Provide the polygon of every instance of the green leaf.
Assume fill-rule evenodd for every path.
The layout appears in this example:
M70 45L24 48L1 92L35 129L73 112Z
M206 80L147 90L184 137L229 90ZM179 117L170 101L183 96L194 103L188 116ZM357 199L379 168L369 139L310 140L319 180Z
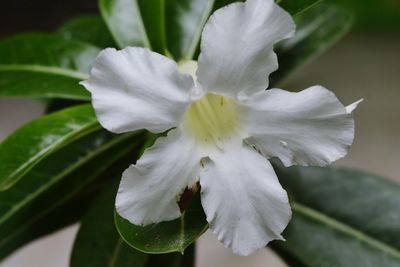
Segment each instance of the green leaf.
M194 251L194 246L192 245L186 249L184 254L174 253L163 254L153 255L148 255L148 260L145 266L146 267L153 267L157 266L168 267L194 267L194 262L195 258Z
M357 171L331 168L308 168L294 167L290 168L276 167L277 173L282 185L287 189L292 202L294 217L284 233L287 242L274 242L275 249L284 255L288 255L302 264L301 266L315 266L326 267L330 266L345 267L386 266L384 267L400 266L400 185L377 176Z
M101 48L112 47L116 46L115 42L112 36L103 20L100 16L91 15L89 16L82 16L74 18L62 25L58 31L61 35L67 39L76 40L82 41L96 46Z
M56 208L45 212L33 222L21 228L17 231L14 231L12 235L8 236L6 243L3 243L0 249L0 260L4 258L15 250L31 241L54 232L65 227L77 222L82 217L95 193L94 190L89 190L85 188L72 197ZM31 218L21 218L21 220L28 220Z
M357 30L362 31L380 31L389 32L398 31L400 24L400 6L398 2L376 0L362 1L334 0L332 1L337 4L338 4L348 10L355 14L356 18L356 24Z
M218 9L223 7L232 3L239 2L244 2L244 0L215 0L215 2L212 10L213 12Z
M34 166L52 153L79 138L100 129L98 122L90 105L84 105L64 110L45 116L43 116L23 126L12 134L0 144L0 190L4 190L10 187L24 176Z
M119 235L115 228L113 215L114 209L115 197L120 178L118 177L113 182L108 185L99 197L95 199L88 211L82 219L79 231L75 240L70 262L70 267L93 266L91 267L126 266L132 266L133 262L135 267L144 267L148 259L148 255L133 249L125 243Z
M115 40L118 46L121 48L128 46L137 46L150 48L150 42L145 29L138 2L138 0L99 0L99 5L102 16Z
M150 46L152 50L161 54L168 54L167 49L166 40L165 17L165 1L169 0L138 0L139 7L148 38L149 38Z
M297 26L296 37L284 41L277 46L277 51L279 62L279 69L271 75L271 84L274 85L282 81L298 68L326 51L334 44L340 40L350 29L353 21L352 16L346 11L333 5L325 4L319 4L295 17L295 21Z
M160 255L149 255L134 249L125 243L120 236L115 228L114 221L114 209L115 197L119 182L119 175L118 178L108 184L102 193L96 198L83 218L81 222L81 226L75 241L70 263L71 267L89 266L96 267L106 267L113 266L117 267L132 266L133 262L135 267L152 267L156 266L175 267L187 267L194 266L194 247L192 246L186 250L183 256L177 253L172 253Z
M322 0L276 0L275 2L277 3L288 12L292 15L295 15L307 10L309 8L321 1Z
M136 134L122 135L116 136L103 130L101 130L79 139L51 155L32 168L25 177L9 189L0 193L0 258L3 258L26 241L30 239L32 230L41 232L36 227L45 218L56 221L63 220L63 216L48 217L50 213L61 214L72 212L71 210L62 210L61 208L101 175L120 163L122 159L135 153L138 142L142 142L142 138ZM128 165L124 162L124 168ZM93 186L89 189L93 190Z
M115 214L115 224L121 236L129 245L138 250L146 253L157 254L175 252L183 253L186 248L195 241L198 237L204 233L208 226L200 201L200 194L196 194L196 195L192 202L189 206L178 219L166 222L144 226L134 225L120 216L116 211Z
M46 106L44 113L47 114L62 110L68 108L74 107L75 106L87 104L87 101L72 100L66 99L47 99L49 100L45 101L44 102Z
M166 2L166 10L167 14L166 21L167 25L168 47L170 51L176 60L188 60L192 59L196 51L204 25L210 14L215 0L171 0Z
M99 51L96 47L78 41L68 40L58 35L44 34L35 34L25 34L19 35L0 41L0 96L55 97L82 100L86 100L90 99L89 93L77 83L82 80L88 78L87 74L93 62Z

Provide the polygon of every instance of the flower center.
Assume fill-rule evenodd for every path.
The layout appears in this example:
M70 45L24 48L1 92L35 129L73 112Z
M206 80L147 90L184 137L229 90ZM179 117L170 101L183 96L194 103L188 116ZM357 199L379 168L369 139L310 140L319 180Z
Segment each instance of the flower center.
M188 109L184 119L183 128L198 139L207 143L213 143L220 147L222 146L222 141L229 139L233 134L237 133L239 129L238 116L238 108L235 101L223 96L211 93L209 93L197 101L192 103Z

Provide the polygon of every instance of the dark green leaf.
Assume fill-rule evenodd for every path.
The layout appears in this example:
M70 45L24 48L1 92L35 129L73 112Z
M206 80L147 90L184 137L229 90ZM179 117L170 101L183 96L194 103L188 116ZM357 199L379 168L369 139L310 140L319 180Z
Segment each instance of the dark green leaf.
M60 99L48 99L45 103L46 107L44 113L47 114L62 110L63 109L69 108L74 106L83 105L87 103L87 101L78 100Z
M196 194L196 196L190 205L183 213L181 217L175 220L146 226L142 226L134 225L120 216L115 211L115 223L120 234L125 241L134 248L143 252L156 254L174 252L182 252L200 236L208 227L206 220L200 201L200 194Z
M164 2L169 0L138 0L139 7L148 38L149 38L150 46L152 50L161 54L167 54L166 40L165 17L165 4Z
M84 88L79 85L79 81L87 78L85 74L80 76L67 72L69 71L55 72L52 67L38 68L28 65L23 66L19 65L0 65L0 97L23 97L46 98L61 98L66 99L89 100L90 98L89 93Z
M39 162L55 151L77 139L101 128L90 105L85 105L68 109L39 118L17 130L0 144L0 190L7 189L20 179L33 167Z
M122 135L116 136L103 130L99 130L68 145L64 148L54 153L36 165L26 174L24 179L20 181L7 191L0 192L0 258L6 256L25 241L31 239L32 230L40 232L40 224L38 229L34 227L45 218L55 221L54 225L59 225L64 222L55 223L59 220L64 220L63 216L48 217L49 213L62 214L73 212L69 210L61 210L61 208L78 194L89 184L120 161L124 157L134 152L137 146L137 142L142 142L138 135Z
M212 11L214 11L224 6L228 5L232 3L239 2L244 2L244 0L215 0L214 3L215 1Z
M390 32L397 32L399 28L400 24L400 6L398 1L387 1L377 0L359 1L337 0L333 0L333 2L338 4L343 7L355 14L356 20L356 25L359 30L364 31L375 32L379 31Z
M195 243L192 243L190 246L185 249L184 253L181 258L181 262L180 266L183 267L194 267L195 265L196 254ZM154 266L153 264L152 266Z
M39 217L34 221L14 232L11 236L7 236L7 241L0 249L0 260L8 255L15 250L31 241L43 236L50 234L56 231L79 221L87 209L90 202L96 192L96 191L89 190L83 189L73 197L62 204L55 209L50 210ZM19 220L28 220L31 218L22 218Z
M295 70L312 59L323 53L339 40L350 30L352 23L352 16L344 10L335 6L326 4L319 4L295 17L297 28L296 36L283 42L278 46L277 50L279 62L279 69L271 75L271 84L275 85L291 74Z
M53 97L86 100L90 98L89 94L83 87L78 84L81 80L86 79L92 64L99 51L96 47L77 41L68 40L58 35L42 34L23 34L0 41L0 96L19 96L42 97Z
M101 17L93 15L91 16L83 16L74 18L66 23L60 28L58 32L66 38L69 39L82 41L96 46L101 48L112 47L116 46L115 42L106 25Z
M119 178L108 184L108 185L100 196L94 201L81 222L81 226L74 244L70 265L72 267L78 267L82 266L89 267L127 266L144 267L164 266L167 267L189 267L194 265L194 247L192 246L186 250L183 256L177 253L173 253L161 255L149 255L134 249L125 243L119 235L114 224L114 209L115 197L119 181Z
M138 0L99 0L99 5L101 13L117 44L121 48L128 46L132 46L151 47L150 42L145 29L139 7Z
M168 267L193 267L194 265L194 246L189 246L185 251L184 255L177 253L160 254L156 255L148 255L148 260L145 266L146 267L153 267L157 266Z
M306 10L316 4L322 0L276 0L277 3L288 12L292 15L295 15Z
M400 185L376 176L357 171L331 168L305 168L298 167L286 168L278 167L276 169L281 182L288 191L291 199L294 215L292 220L284 234L287 242L275 242L275 248L306 266L327 266L347 267L386 266L384 267L400 266Z
M112 184L107 187L104 191L92 204L90 208L81 221L81 226L75 241L70 263L70 267L79 267L83 266L88 267L131 266L140 267L144 267L147 261L148 255L133 249L124 242L115 229L113 212L114 212L115 195L119 181L119 176Z
M166 0L167 24L168 48L176 60L189 60L193 57L199 42L203 27L211 12L215 0L189 0L191 1L183 0Z

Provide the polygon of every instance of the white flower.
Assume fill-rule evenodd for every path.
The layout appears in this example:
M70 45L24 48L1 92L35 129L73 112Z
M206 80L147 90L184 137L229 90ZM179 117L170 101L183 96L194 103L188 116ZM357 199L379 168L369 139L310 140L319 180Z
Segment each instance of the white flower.
M116 200L116 207L119 214L134 224L145 225L175 219L181 215L177 200L186 187L191 187L199 181L201 186L201 200L210 228L221 241L239 255L247 255L264 246L273 239L283 239L281 235L291 217L291 210L286 193L279 183L268 159L276 156L286 165L326 165L344 156L354 139L354 123L351 113L358 103L346 107L341 104L332 92L320 86L315 86L298 93L293 93L278 89L265 90L268 86L268 75L277 69L278 65L273 46L279 41L294 35L295 26L290 15L271 0L249 0L245 3L234 3L217 11L211 16L202 33L201 52L198 62L197 81L193 81L195 64L190 62L180 67L172 60L143 48L129 47L122 50L106 49L100 53L92 68L90 78L82 83L92 94L93 103L98 119L104 128L116 133L120 133L144 129L157 133L171 129L166 137L161 137L135 164L130 166L123 174ZM192 75L182 73L184 69Z

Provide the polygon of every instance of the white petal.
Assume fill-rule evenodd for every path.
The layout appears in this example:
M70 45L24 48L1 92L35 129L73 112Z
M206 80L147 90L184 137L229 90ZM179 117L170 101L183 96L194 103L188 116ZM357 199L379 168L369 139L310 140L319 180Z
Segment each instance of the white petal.
M348 113L352 113L363 100L364 99L361 99L347 106L346 107L346 112Z
M254 150L246 145L239 145L235 148L232 148L224 154L216 155L209 161L205 163L204 169L200 175L201 193L202 204L205 211L210 228L217 237L226 247L231 247L234 253L241 255L247 255L264 246L273 239L283 239L281 234L291 218L291 211L286 192L282 188L270 163Z
M239 95L248 95L262 90L268 87L268 75L278 68L277 58L273 50L273 46L276 42L294 35L295 25L290 15L271 0L249 0L244 3L234 3L218 10L211 16L203 31L201 45L201 53L199 57L199 68L197 74L199 81L207 90L228 95L232 97Z
M116 199L116 209L120 215L134 224L139 225L145 225L174 219L180 216L180 210L177 202L181 194L185 188L191 188L198 180L198 171L200 167L200 157L197 152L196 145L189 139L184 136L180 130L171 130L167 137L160 137L156 142L154 146L147 150L135 165L131 165L123 174Z
M314 86L298 93L294 93L278 89L273 89L257 94L245 102L246 108L244 119L250 137L246 141L256 146L266 157L279 157L285 166L298 165L316 165L323 166L345 156L354 138L354 121L350 112L356 107L357 102L347 108L343 106L333 93L320 86Z
M91 93L93 103L98 119L104 128L116 133L145 129L155 132L162 132L178 125L189 103L191 91L194 86L193 79L188 75L180 73L175 62L163 56L143 48L129 47L119 51L109 48L102 51L97 58L91 71L90 78L82 83Z

